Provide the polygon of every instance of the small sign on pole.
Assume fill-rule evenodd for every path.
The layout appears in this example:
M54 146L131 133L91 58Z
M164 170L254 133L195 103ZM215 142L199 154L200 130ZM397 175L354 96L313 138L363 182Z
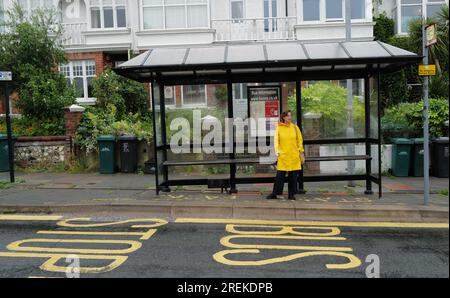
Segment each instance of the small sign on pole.
M436 65L419 65L419 76L435 76L436 74Z
M436 24L432 24L425 27L426 35L426 47L429 47L437 43L437 35Z
M8 81L6 82L12 81L12 72L10 71L0 71L0 81Z

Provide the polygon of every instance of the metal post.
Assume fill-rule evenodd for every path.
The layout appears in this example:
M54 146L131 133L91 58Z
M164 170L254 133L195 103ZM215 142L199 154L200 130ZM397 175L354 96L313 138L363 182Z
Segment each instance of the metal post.
M13 144L11 127L10 110L9 97L8 84L6 81L4 84L4 94L5 106L6 124L7 128L8 146L9 164L10 178L10 182L13 183L15 182L14 161L14 144Z
M167 162L167 136L166 131L165 98L165 89L164 91L165 85L161 82L159 82L160 100L160 108L161 128L162 146L164 147L163 152L163 162ZM163 174L164 182L162 183L166 183L169 181L168 174L168 168L167 166L163 166ZM166 185L161 188L161 191L166 192L171 192L170 187Z
M302 106L301 85L301 81L297 79L296 84L296 110L297 124L302 132L303 132L302 125ZM304 189L304 169L303 169L299 172L298 179L298 193L301 194L305 194L306 192Z
M347 129L346 134L347 138L354 138L353 115L353 80L349 79L347 82ZM349 42L352 40L351 33L351 0L345 0L345 17L346 41ZM347 164L349 174L351 175L354 174L355 166L355 161L349 160ZM347 155L355 155L355 149L354 144L347 144ZM348 186L352 187L356 186L354 181L348 181Z
M234 119L233 100L233 86L232 82L228 79L227 84L227 91L228 113L228 118ZM237 193L236 182L236 164L232 163L230 165L230 193ZM234 125L233 125L231 137L231 140L233 147L232 153L229 154L230 159L234 160L235 158L236 147L235 144L235 134Z
M382 136L381 123L381 105L380 84L380 75L378 72L377 77L377 110L378 132L378 164L379 176L378 174L379 182L378 186L379 188L379 197L381 200L382 194L383 196L382 189L382 154L381 149L382 151L381 140Z
M157 96L155 90L156 81L152 81L151 86L152 92L152 98L151 102L152 106L153 122L153 132L154 152L155 172L155 177L156 193L158 196L160 192L159 183L159 178L158 180L159 174L158 153L157 135L156 120L156 108L155 97Z
M370 137L370 129L371 131L370 118L371 109L370 102L370 86L368 76L364 80L364 84L365 106L365 139L366 155L371 156L371 143L369 139ZM373 195L371 178L372 170L372 160L366 160L366 188L365 195Z
M428 91L429 93L428 86L428 76L424 76L423 90L424 102L424 107L423 111L424 123L423 129L424 141L424 205L428 205L429 203L430 184L429 177L429 128L428 109L429 105L428 98ZM428 49L426 46L426 41L425 24L423 24L422 29L422 52L424 57L423 60L423 64L426 65L428 64Z

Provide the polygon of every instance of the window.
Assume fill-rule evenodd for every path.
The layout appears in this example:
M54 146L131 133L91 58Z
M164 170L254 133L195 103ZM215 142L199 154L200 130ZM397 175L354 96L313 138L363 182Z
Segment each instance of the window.
M401 32L407 32L410 21L416 18L420 18L422 15L422 5L421 0L401 0Z
M53 0L19 0L18 2L24 10L30 12L33 10L40 8L54 8L54 5Z
M89 6L91 29L110 28L124 28L127 26L125 0L90 0Z
M96 66L94 60L78 60L76 61L71 61L67 64L63 64L59 66L60 73L66 77L68 83L74 85L76 92L76 96L79 101L93 100L92 87L93 80L96 76Z
M230 0L231 2L231 19L243 19L244 17L244 5L243 0Z
M351 0L351 19L365 19L365 0Z
M409 29L409 24L413 19L425 17L426 18L432 18L436 17L441 10L441 7L447 2L444 0L400 0L400 7L396 7L395 12L400 13L400 16L396 15L395 16L396 19L400 18L400 24L396 23L397 25L396 31L402 33L407 33Z
M341 0L326 0L326 19L329 20L342 20L343 18L343 1Z
M183 106L205 106L207 103L206 86L204 85L184 85L182 88L182 96Z
M195 28L208 28L208 0L141 0L143 12L143 29L172 29Z
M320 19L320 0L304 0L303 3L303 20L306 21L319 21Z

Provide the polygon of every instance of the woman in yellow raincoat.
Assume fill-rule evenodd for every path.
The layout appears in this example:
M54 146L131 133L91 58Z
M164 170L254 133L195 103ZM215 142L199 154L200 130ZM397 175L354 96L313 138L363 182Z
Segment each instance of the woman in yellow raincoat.
M266 199L277 199L277 195L283 195L284 181L287 172L289 177L288 190L288 198L291 200L295 200L295 195L297 192L297 183L298 171L300 171L305 161L303 141L302 133L297 125L292 122L292 111L288 111L281 114L280 121L277 126L274 139L275 152L278 158L277 165L277 173L272 193Z

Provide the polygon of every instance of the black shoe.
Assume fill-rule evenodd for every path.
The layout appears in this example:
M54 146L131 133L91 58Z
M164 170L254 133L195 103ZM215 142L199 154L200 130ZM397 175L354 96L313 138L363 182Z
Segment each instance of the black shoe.
M296 199L296 198L293 194L291 197L290 195L288 199L291 200L295 201Z
M266 199L269 200L273 200L277 199L277 196L275 194L271 194L267 196Z

